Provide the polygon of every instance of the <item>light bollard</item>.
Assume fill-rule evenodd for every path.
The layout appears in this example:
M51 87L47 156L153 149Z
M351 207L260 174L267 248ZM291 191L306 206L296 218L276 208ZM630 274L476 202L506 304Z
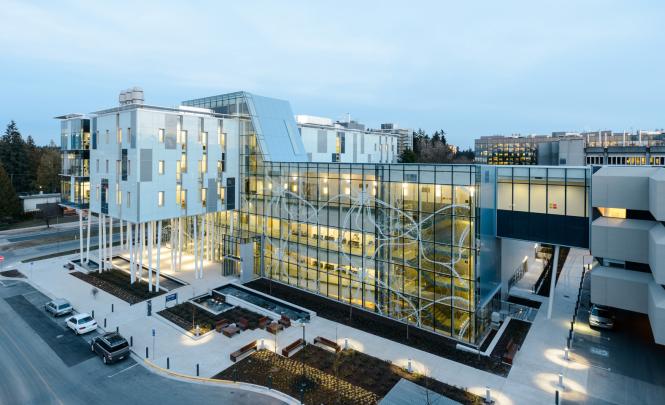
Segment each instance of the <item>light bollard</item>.
M485 400L484 400L486 404L490 404L492 403L491 392L490 388L487 385L486 387L486 391Z

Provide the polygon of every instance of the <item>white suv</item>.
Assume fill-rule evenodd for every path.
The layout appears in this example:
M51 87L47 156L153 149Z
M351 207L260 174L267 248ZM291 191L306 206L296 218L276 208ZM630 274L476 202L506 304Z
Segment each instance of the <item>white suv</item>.
M89 314L85 313L81 313L73 316L67 319L66 323L67 327L71 329L77 334L82 334L87 333L93 331L97 329L97 323Z

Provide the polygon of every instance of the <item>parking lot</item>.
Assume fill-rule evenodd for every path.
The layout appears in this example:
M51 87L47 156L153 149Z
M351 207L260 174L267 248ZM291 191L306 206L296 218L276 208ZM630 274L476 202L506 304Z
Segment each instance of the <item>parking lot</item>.
M588 324L589 311L590 277L587 276L584 283L581 302L571 351L578 355L581 365L589 367L587 387L590 403L644 404L661 403L665 395L665 347L654 343L647 315L618 310L614 311L616 316L614 330L591 329Z
M25 282L0 278L0 356L3 366L0 370L0 404L106 404L125 403L130 404L151 402L163 404L177 404L193 402L210 403L279 404L279 400L252 392L237 390L232 388L188 383L165 378L152 373L131 358L106 366L90 351L89 342L99 332L92 332L82 336L77 336L65 327L66 316L54 318L44 312L43 305L50 299Z

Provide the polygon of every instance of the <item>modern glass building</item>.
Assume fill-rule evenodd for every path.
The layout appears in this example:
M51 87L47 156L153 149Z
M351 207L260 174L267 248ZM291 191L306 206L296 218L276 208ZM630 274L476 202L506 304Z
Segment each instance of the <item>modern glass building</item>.
M90 201L90 184L89 180L90 172L90 150L92 140L91 136L90 119L86 116L79 114L70 114L57 117L60 121L61 127L60 135L61 143L61 189L62 203L73 208L87 208Z
M478 252L476 246L476 167L471 165L391 165L264 162L249 172L239 212L240 228L244 234L264 236L264 267L261 275L384 315L472 343L476 335L476 321L474 314L478 302L475 265Z

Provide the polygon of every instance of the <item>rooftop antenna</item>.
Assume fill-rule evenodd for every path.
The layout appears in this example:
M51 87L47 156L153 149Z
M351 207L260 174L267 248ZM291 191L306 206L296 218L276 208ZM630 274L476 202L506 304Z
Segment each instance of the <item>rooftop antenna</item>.
M346 114L347 114L347 123L350 123L351 121L351 115L348 111Z

